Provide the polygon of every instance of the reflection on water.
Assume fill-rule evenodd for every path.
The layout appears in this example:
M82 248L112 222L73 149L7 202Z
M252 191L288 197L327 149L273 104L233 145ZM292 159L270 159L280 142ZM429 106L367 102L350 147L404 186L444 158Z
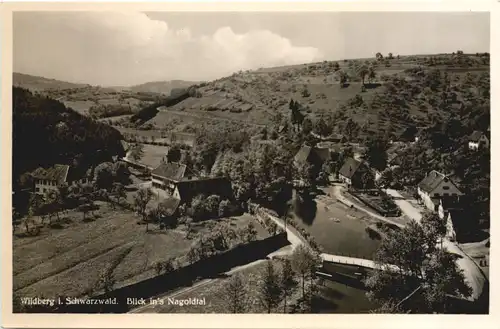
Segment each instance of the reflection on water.
M305 225L311 226L316 216L317 211L317 207L316 202L311 196L307 195L301 195L297 194L293 201L293 209L295 213L302 221Z
M307 231L313 236L317 243L321 245L326 253L369 259L373 259L373 254L377 249L380 243L380 234L367 229L368 225L363 221L349 214L354 210L335 204L326 207L321 203L317 204L314 200L310 198L298 196L294 198L292 211L291 215L295 217L299 223Z

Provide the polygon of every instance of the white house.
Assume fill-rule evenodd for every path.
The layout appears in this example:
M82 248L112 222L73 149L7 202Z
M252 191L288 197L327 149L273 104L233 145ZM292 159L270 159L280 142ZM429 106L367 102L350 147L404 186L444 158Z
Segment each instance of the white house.
M489 145L489 140L488 138L483 132L479 131L475 131L470 135L468 145L469 149L473 150L477 150L481 147L487 148Z
M418 185L417 192L421 198L426 207L432 211L438 211L441 199L445 199L449 200L452 199L458 201L463 194L449 177L433 169Z
M46 169L44 168L39 168L34 171L31 175L34 180L35 193L40 195L44 195L51 191L57 191L59 186L63 183L67 182L69 167L68 165L61 165L57 164L52 167Z

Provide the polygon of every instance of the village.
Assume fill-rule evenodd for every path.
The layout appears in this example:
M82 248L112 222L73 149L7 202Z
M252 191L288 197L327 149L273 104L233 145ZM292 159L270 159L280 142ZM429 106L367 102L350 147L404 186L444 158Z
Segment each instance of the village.
M439 43L405 41L408 36L421 37L420 19L397 21L408 31L390 41L384 37L398 31L379 18L373 26L385 31L366 38L367 30L346 39L345 53L331 42L332 23L348 13L302 14L258 13L267 20L237 19L201 21L212 14L201 14L191 21L193 27L175 26L184 20L166 13L68 13L54 14L25 12L19 15L18 67L13 74L12 99L12 204L13 306L14 313L298 313L482 314L489 313L491 144L489 37L472 49L459 40L479 41L475 34L460 33L461 38L442 37ZM457 31L464 26L454 15L417 13L437 26L446 20L455 21ZM486 33L485 15L471 14L464 18L476 22L478 35ZM46 33L47 47L31 50L33 35ZM46 50L43 60L53 60L52 44L63 60L49 63L28 58ZM348 18L342 37L361 27L360 19ZM30 21L48 21L47 29L31 30ZM74 47L58 43L78 40ZM375 12L365 17L384 17ZM72 57L78 64L63 62ZM260 26L278 24L266 30ZM100 37L108 38L89 46Z
M479 299L487 281L482 272L488 269L488 258L471 258L460 249L456 236L468 219L465 210L467 198L450 176L438 170L431 170L414 188L401 190L393 188L384 178L388 171L398 167L398 154L390 151L418 143L425 129L419 129L411 137L407 134L400 140L391 140L387 155L388 170L382 172L370 166L366 159L366 145L347 142L347 138L339 133L323 137L313 131L293 158L293 180L284 183L293 186L294 198L315 200L317 223L323 221L322 233L308 232L308 227L296 221L297 214L289 211L279 215L274 210L256 211L250 200L244 205L237 199L230 176L197 171L186 159L197 141L194 135L183 134L182 138L171 138L170 142L155 141L144 144L121 140L125 155L90 169L82 175L75 174L72 166L59 164L47 169L40 168L31 174L34 188L31 193L39 197L33 212L39 215L41 221L25 223L25 233L39 235L45 218L49 218L51 227L66 226L60 218L69 217L61 204L68 202L73 194L79 205L74 209L83 213L83 218L96 211L105 216L108 211L133 209L139 224L145 225L147 233L170 229L185 230L185 237L191 239L206 229L232 235L226 228L236 226L244 244L284 232L290 245L271 252L271 258L291 254L298 245L305 243L317 251L325 268L334 264L355 267L354 277L376 267L369 252L363 251L363 247L350 248L343 245L330 246L331 230L342 227L341 222L361 221L366 224L364 232L357 232L352 238L365 234L372 240L380 240L390 230L401 228L413 220L420 221L424 214L433 214L447 224L444 236L451 250L460 255L459 265L464 271L466 280L473 288L472 300ZM185 261L191 262L211 257L202 241L198 248L167 243L177 249L177 257L165 258L156 252L155 261L149 260L149 275L137 271L135 279L144 279L180 268ZM473 152L489 147L488 132L473 131L465 146ZM130 274L123 273L123 284L113 284L119 277L111 279L109 269L102 290L109 291L132 281L126 279ZM278 134L286 134L294 126L282 125L276 128ZM141 306L140 311L156 312L159 305ZM317 271L317 276L324 279L333 276L323 269ZM230 249L231 241L226 246L218 251ZM68 288L57 289L62 295ZM25 284L25 291L35 291ZM334 160L344 159L335 166ZM128 257L129 250L122 257Z

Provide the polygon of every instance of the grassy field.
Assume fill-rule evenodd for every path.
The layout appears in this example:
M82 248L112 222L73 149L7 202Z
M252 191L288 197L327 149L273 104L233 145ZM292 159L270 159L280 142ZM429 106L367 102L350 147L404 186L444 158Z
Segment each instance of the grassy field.
M144 154L143 157L138 161L141 163L150 167L155 168L161 163L162 158L166 156L167 155L168 147L148 144L142 144L143 146L143 150Z
M68 107L82 114L87 115L90 107L96 105L93 101L88 100L86 101L64 101L64 104Z
M160 230L154 225L150 225L150 231L146 232L144 225L138 225L139 219L133 212L121 209L113 210L106 204L100 203L100 209L95 213L99 215L94 221L82 222L82 213L68 212L65 228L59 229L44 228L39 236L31 238L14 237L13 246L13 256L16 261L13 265L14 283L14 292L21 296L48 296L63 295L78 296L85 295L95 284L102 270L114 261L118 263L112 272L116 281L116 287L135 282L155 275L154 263L175 257L182 263L192 243L191 239L186 239L186 228L182 225L172 230ZM212 220L197 224L196 228L197 234L205 234L221 222L230 222L232 226L243 227L253 220L250 216L242 216L231 219ZM267 237L267 232L254 220L260 238Z

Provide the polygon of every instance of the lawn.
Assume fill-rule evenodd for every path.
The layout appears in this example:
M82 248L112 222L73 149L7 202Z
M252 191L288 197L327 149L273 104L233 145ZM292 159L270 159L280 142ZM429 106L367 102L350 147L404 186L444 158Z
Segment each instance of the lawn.
M86 294L94 285L104 268L116 260L117 264L112 271L116 282L115 287L132 283L155 275L154 263L175 257L180 264L186 261L185 256L189 250L196 234L190 239L186 239L186 229L184 225L170 230L161 230L155 225L150 225L147 233L144 225L138 225L139 219L132 211L120 209L114 210L104 203L99 203L100 209L96 212L99 218L89 222L83 222L81 213L70 211L67 215L65 227L61 229L43 228L39 236L31 238L14 236L13 247L14 269L14 292L20 296L53 296L60 295L81 296ZM222 222L226 222L235 227L244 227L253 220L258 233L258 240L269 235L261 225L248 214L229 219L211 220L196 224L195 230L201 235L206 234Z
M161 162L162 158L163 158L167 155L168 147L148 144L142 144L143 146L143 150L144 154L143 156L139 161L140 163L148 166L152 168L154 168L158 167Z

